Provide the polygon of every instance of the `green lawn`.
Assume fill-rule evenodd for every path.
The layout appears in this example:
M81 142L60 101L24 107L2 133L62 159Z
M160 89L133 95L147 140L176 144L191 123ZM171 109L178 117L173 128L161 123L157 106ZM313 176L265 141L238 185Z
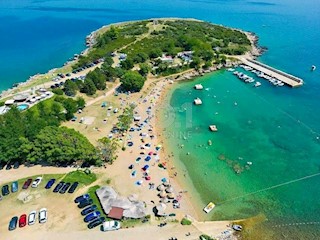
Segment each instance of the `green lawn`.
M97 180L97 178L95 174L94 173L90 173L88 174L81 170L78 170L71 172L66 175L65 176L63 179L64 182L71 182L69 183L75 182L79 182L80 187L82 187L81 185L85 186L89 185Z

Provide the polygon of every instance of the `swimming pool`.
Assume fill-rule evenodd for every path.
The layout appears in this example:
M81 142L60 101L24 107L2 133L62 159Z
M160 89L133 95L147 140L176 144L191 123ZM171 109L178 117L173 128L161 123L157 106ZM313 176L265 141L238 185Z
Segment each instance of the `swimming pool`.
M25 110L29 108L29 105L27 104L21 104L16 107L21 111Z

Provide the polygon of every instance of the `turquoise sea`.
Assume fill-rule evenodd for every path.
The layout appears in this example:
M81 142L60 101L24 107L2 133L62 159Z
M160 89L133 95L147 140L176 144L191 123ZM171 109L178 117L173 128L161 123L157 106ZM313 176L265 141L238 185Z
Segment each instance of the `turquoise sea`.
M295 89L274 87L261 79L261 88L256 88L239 81L228 71L220 71L200 78L195 81L178 84L170 93L171 114L179 124L172 123L167 126L168 143L172 143L177 162L183 164L201 197L203 204L212 201L218 203L216 208L208 217L214 219L230 219L250 217L263 213L267 219L263 224L255 227L260 234L260 239L319 239L320 225L313 222L319 222L320 208L320 175L253 194L249 194L257 191L320 172L320 105L320 1L316 0L262 0L173 0L169 1L139 0L96 0L92 1L76 0L2 0L0 4L0 51L1 55L0 74L0 90L8 88L14 83L24 81L31 75L61 66L67 59L84 49L84 39L87 34L103 25L116 22L157 17L192 17L228 26L255 32L260 38L259 44L269 49L259 60L272 66L299 76L305 80L303 87ZM235 174L233 168L245 166L247 162L252 162L250 169L246 169L240 174ZM195 97L200 97L205 104L198 107L190 105ZM192 89L194 83L202 83L207 90L198 92ZM216 134L208 131L208 124L216 124L219 130ZM311 64L318 66L316 71L310 72ZM207 141L212 140L212 146L208 146ZM183 144L184 148L178 148L178 144ZM292 223L305 223L297 225Z

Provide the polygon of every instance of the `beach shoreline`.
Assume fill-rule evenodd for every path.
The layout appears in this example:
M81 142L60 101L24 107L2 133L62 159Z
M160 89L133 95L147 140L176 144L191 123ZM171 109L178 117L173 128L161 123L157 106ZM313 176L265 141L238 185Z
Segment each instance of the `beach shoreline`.
M176 82L187 81L192 81L196 78L223 68L232 67L238 64L238 61L233 61L226 64L219 64L216 66L208 69L196 71L197 70L192 69L165 77L157 78L146 82L144 89L151 87L150 91L163 84L164 84L164 88L161 90L159 98L154 106L156 110L154 122L149 125L154 127L156 135L158 139L157 143L161 143L165 146L161 150L160 156L168 163L166 171L171 183L175 189L180 189L179 194L183 195L183 208L178 212L189 215L197 221L202 221L207 219L202 217L200 212L203 208L200 196L187 174L186 170L182 168L183 163L179 164L173 159L174 157L170 151L169 144L163 135L161 124L159 107L168 99L169 100L167 95L171 88L175 86ZM252 46L251 52L247 53L246 57L251 58L258 56L259 52L256 42L256 38L253 34L246 32L250 38ZM112 26L126 24L133 21L127 22L107 25L89 34L96 37L99 33ZM123 167L127 167L127 162L119 164L118 166L110 166L110 168L116 170L113 177L115 178L119 177L119 173ZM25 87L29 84L37 81L37 77L42 75L37 75L30 77L30 81L20 85ZM19 86L15 89L8 90L6 97L10 96L19 91ZM114 183L116 187L120 187L124 180L117 180L118 182ZM60 68L56 68L51 70L46 74L52 74ZM125 193L132 190L132 186L125 190L121 190ZM85 50L86 54L93 47L91 46ZM74 62L69 62L69 68L73 63ZM160 18L163 20L167 20L169 18ZM155 87L150 85L155 83ZM45 84L49 85L50 81ZM137 139L138 143L141 139ZM124 154L123 157L128 156ZM231 223L231 221L227 221L226 222Z

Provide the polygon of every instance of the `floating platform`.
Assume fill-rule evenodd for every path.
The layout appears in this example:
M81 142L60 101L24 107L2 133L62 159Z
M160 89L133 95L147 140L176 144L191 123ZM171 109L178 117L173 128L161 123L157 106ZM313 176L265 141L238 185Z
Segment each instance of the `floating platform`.
M194 104L197 105L201 105L202 104L202 100L200 98L196 98L195 100L194 98Z
M202 90L203 88L204 87L200 84L197 84L193 87L197 90Z
M219 130L217 128L216 125L210 125L209 128L212 132L215 132Z
M303 85L303 81L302 79L274 68L267 65L254 60L244 58L240 58L241 61L246 65L267 75L275 78L292 87L298 87Z

